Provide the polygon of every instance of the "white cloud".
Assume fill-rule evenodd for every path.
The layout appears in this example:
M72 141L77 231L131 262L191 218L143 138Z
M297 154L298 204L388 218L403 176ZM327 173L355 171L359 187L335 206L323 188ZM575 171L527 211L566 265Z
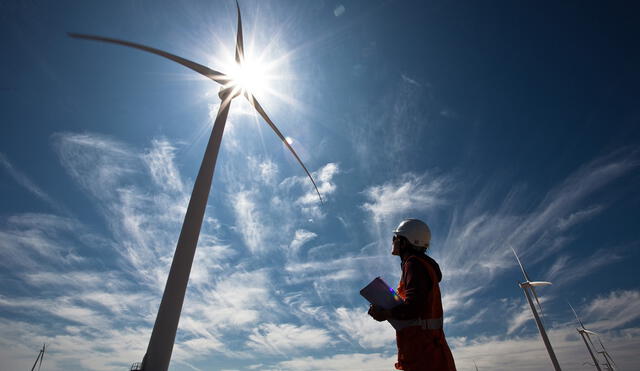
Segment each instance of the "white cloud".
M510 335L529 321L533 320L533 315L528 304L529 303L524 303L513 312L511 317L508 319L508 323L507 334Z
M577 211L571 214L566 217L560 218L558 222L558 229L562 230L566 230L575 225L585 221L593 217L599 213L604 210L604 206L600 205L595 205L582 210Z
M120 186L123 176L132 175L136 172L136 167L141 164L140 159L134 152L122 143L102 135L90 134L56 133L52 137L53 142L63 166L67 171L80 186L97 198L102 199L113 194Z
M341 331L344 338L355 341L362 347L368 349L386 347L393 348L395 343L395 330L390 326L388 322L377 322L367 314L367 307L364 305L362 309L350 309L342 307L336 308L334 314L336 318L334 322Z
M415 80L409 77L404 74L401 74L401 77L404 82L420 87L423 86Z
M335 16L338 17L342 16L345 12L346 9L345 9L344 5L340 4L333 11Z
M98 243L98 238L93 238L89 232L85 230L83 226L73 219L46 214L25 213L9 217L6 224L0 231L0 264L9 267L20 267L25 272L37 269L40 264L50 264L56 266L74 266L84 259L78 255L77 246L85 239L93 239Z
M295 233L294 237L289 247L294 253L302 247L302 246L316 237L317 237L317 234L303 229L298 229Z
M531 198L522 186L514 186L497 207L489 208L488 204L493 203L493 186L489 185L462 206L454 208L449 226L448 234L444 241L438 241L438 232L433 233L436 239L433 246L444 246L431 253L436 255L447 280L447 289L457 290L467 286L469 277L488 286L497 274L509 268L516 276L517 265L509 247L515 247L533 279L541 280L550 279L535 271L535 264L556 254L571 240L571 227L589 220L601 212L604 205L584 208L583 204L587 198L609 183L619 179L636 166L633 158L621 153L615 153L594 160L579 168L547 193L539 203L527 207L528 212L521 211L526 200ZM589 258L583 261L566 258L557 258L548 273L559 285L583 277L589 269L580 271L579 264L594 270L617 259L606 260L604 252L597 252Z
M154 182L166 191L183 192L184 188L180 174L174 162L174 156L176 148L170 144L167 140L163 140L153 139L151 144L152 146L142 157L148 168Z
M560 255L551 266L546 274L544 274L545 280L550 280L555 286L565 285L577 281L594 274L596 270L606 265L615 263L621 260L622 257L609 249L599 249L593 254L582 259L574 257L572 258L566 255Z
M274 182L278 174L278 166L274 162L268 159L258 165L259 169L259 173L266 183L270 184Z
M266 241L268 239L270 230L261 222L264 218L258 209L257 203L254 199L255 195L249 191L241 191L232 196L232 204L236 222L237 230L246 246L253 254L265 251L269 247Z
M551 361L537 331L530 335L521 337L485 336L478 336L471 340L464 338L448 338L458 369L474 369L474 360L477 364L479 369L512 369L530 371L552 368ZM586 362L592 362L582 341L572 326L560 329L553 329L547 331L555 353L563 370L583 370ZM629 338L608 335L604 341L608 351L612 354L620 369L637 369L637 360L634 354L640 345L640 337L634 336Z
M328 163L317 171L312 173L312 175L318 186L318 190L326 202L328 197L335 192L337 188L335 183L333 181L334 176L340 173L339 165L335 163ZM306 193L295 202L306 207L317 207L319 200L316 192L308 177L295 177L294 179L308 189L307 193ZM283 183L287 184L287 179Z
M323 329L310 327L305 325L299 326L291 324L278 324L269 323L260 325L249 337L247 346L259 352L270 354L286 355L304 349L315 349L323 347L329 343L331 339L327 331Z
M69 216L69 211L59 203L53 199L33 181L25 174L14 167L4 154L0 153L0 166L4 167L4 168L15 181L37 197L46 203L55 210L63 213Z
M225 329L251 328L263 315L269 317L270 313L275 307L269 282L270 278L265 270L260 271L227 273L217 280L211 288L200 288L201 292L188 292L185 301L190 303L183 311L183 315L192 319L184 325L193 324L199 325L184 329L197 334L200 328L212 333ZM179 327L183 326L182 320Z
M446 292L442 297L443 310L448 311L453 311L460 308L466 308L473 304L474 300L472 296L476 294L484 288L482 286L478 286L478 287L453 291Z
M379 353L351 353L349 354L340 354L324 357L311 357L311 356L295 358L285 361L280 362L273 368L265 368L265 370L297 370L320 371L366 370L373 371L386 371L391 369L396 361L396 355L387 355Z
M617 290L610 293L606 296L601 296L592 301L584 311L586 319L594 322L589 326L596 331L609 331L620 327L640 318L640 291L636 290Z
M373 186L365 190L365 195L370 201L363 204L363 208L370 213L375 224L402 216L406 216L411 212L423 212L431 209L444 203L444 196L447 189L448 179L444 177L437 177L427 181L427 175L418 176L410 173L406 173L397 180L388 182L382 185Z

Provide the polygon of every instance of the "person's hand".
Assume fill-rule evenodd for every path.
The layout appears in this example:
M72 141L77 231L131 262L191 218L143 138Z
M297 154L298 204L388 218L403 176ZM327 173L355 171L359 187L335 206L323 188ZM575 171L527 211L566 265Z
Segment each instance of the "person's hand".
M381 322L387 320L391 315L390 311L382 308L373 304L372 304L368 310L368 314L377 321Z

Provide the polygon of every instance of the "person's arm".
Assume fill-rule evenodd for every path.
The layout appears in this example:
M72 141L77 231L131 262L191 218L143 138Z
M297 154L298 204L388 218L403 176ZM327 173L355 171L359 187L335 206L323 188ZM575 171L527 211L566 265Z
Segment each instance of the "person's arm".
M432 285L431 280L426 269L423 265L417 258L413 258L406 261L403 268L405 280L405 298L404 303L397 306L391 309L391 318L401 320L405 320L418 318L424 311L426 303L426 296Z

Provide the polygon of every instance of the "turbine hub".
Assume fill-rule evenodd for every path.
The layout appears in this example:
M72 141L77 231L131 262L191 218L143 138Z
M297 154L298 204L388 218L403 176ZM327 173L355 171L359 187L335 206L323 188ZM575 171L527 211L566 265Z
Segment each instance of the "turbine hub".
M234 98L241 94L241 89L240 89L234 84L232 82L221 87L218 94L220 99L224 101L224 100L229 99L229 100Z

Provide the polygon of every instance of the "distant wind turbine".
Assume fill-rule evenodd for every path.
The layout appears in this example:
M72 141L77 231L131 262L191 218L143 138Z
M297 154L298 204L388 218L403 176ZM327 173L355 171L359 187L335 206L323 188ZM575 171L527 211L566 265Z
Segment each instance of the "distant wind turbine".
M578 316L575 310L568 301L569 305L580 327L576 328L577 332L580 334L591 357L594 362L595 366L598 371L602 371L601 370L598 360L593 351L595 347L590 337L590 335L598 336L595 332L586 329L583 323Z
M194 62L158 49L122 40L85 34L69 33L71 37L117 44L141 50L164 57L180 64L222 85L219 95L221 103L192 192L160 305L147 350L139 370L154 371L166 371L169 365L187 285L205 211L220 145L231 102L237 95L244 95L250 103L276 134L293 155L311 181L322 204L322 199L316 183L305 165L280 131L268 116L253 94L243 86L242 81ZM237 31L235 53L235 60L241 68L245 59L244 52L242 25L239 5L236 0L237 12Z
M539 299L535 290L535 287L552 285L550 282L542 281L531 281L522 264L515 250L511 248L516 258L525 278L525 282L519 283L519 285L523 290L534 316L536 323L545 346L547 350L555 370L560 371L561 369L548 337L538 313L531 298L530 290L536 300L541 312L542 310Z
M40 349L39 353L32 367L31 371L34 371L36 366L38 363L39 361L38 370L40 370L43 361L46 345L44 343L42 349Z

